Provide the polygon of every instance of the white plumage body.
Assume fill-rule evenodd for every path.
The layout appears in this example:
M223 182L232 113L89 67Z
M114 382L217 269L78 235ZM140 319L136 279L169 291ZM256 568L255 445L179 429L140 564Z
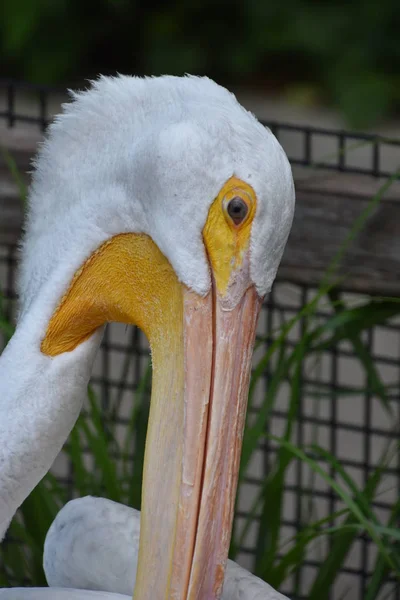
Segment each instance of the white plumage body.
M85 497L70 502L62 509L53 523L46 538L44 556L44 568L49 585L59 587L75 587L94 590L105 590L130 595L134 588L137 563L140 526L140 512L112 501L101 498ZM223 591L222 600L287 600L287 598L234 562L228 560Z

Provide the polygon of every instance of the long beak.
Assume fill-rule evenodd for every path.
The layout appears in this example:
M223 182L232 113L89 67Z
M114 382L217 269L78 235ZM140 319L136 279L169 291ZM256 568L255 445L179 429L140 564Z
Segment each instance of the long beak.
M142 501L141 532L137 575L134 600L216 600L221 594L230 539L255 330L261 300L250 283L248 251L243 251L238 266L234 265L229 285L221 293L216 282L207 297L203 298L182 287L168 262L149 237L138 234L122 234L113 238L97 250L76 274L68 290L54 313L41 346L42 352L51 356L73 350L106 321L116 321L138 324L146 334L152 347L153 371L152 396L146 444Z
M222 298L215 289L204 299L191 292L184 290L182 352L178 352L177 343L160 353L153 347L154 376L152 401L146 449L142 502L141 535L137 577L134 595L134 600L215 600L221 595L230 541L252 357L257 319L262 300L245 277L239 278L241 284Z

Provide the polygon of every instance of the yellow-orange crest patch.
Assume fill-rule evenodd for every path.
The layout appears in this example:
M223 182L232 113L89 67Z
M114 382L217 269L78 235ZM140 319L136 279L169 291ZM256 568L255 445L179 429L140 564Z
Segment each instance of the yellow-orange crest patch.
M142 329L152 344L167 331L171 332L182 327L182 287L171 265L148 235L128 233L113 237L92 254L75 275L66 293L60 302L50 321L41 349L43 353L52 356L72 350L92 335L97 328L108 322L120 322L136 325Z

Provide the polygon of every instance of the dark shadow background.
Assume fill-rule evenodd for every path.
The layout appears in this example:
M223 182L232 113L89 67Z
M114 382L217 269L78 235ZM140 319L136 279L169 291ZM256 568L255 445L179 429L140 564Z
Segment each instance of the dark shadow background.
M21 79L43 84L81 84L84 78L119 72L143 75L174 74L207 74L225 85L236 84L283 94L295 103L324 104L337 108L351 127L362 128L373 126L400 109L400 12L398 0L287 0L283 2L267 0L196 0L171 2L167 0L2 0L0 7L0 76Z

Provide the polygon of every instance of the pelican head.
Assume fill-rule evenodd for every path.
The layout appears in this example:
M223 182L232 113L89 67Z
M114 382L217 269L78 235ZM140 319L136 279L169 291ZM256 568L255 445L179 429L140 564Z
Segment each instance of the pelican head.
M55 121L38 156L30 197L19 285L21 308L16 337L23 341L52 394L44 409L53 412L58 392L73 398L83 395L104 323L114 321L138 325L150 341L153 364L153 386L145 455L140 544L135 600L212 600L220 597L229 546L256 323L263 297L272 285L290 229L294 210L294 187L289 163L276 138L236 101L234 95L207 78L187 77L134 78L134 77L99 78L88 91L77 94ZM79 411L64 399L61 405L73 415L64 430L70 429Z

